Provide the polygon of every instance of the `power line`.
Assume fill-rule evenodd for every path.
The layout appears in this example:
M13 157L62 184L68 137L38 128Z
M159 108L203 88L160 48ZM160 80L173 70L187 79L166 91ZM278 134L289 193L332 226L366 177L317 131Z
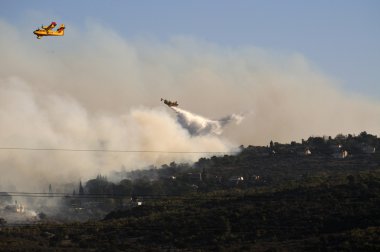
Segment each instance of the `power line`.
M95 199L114 198L118 199L128 197L133 197L144 200L190 200L196 202L200 201L215 200L213 199L226 200L236 199L245 200L251 200L263 202L280 202L272 196L267 196L272 192L262 192L245 195L232 195L228 194L214 195L208 195L200 193L194 194L183 195L179 194L141 194L127 193L129 194L121 193L101 193L97 194L93 193L85 194L81 195L77 194L73 195L69 193L48 193L40 192L42 193L34 192L12 192L2 191L0 194L0 199L3 197L22 197L26 198L31 197L52 198L59 197L57 198L80 199ZM291 197L287 196L282 198L282 200L289 201L300 201L300 199L296 197ZM349 197L347 196L342 197L348 200L358 199L360 197L353 196ZM379 197L374 196L367 199L375 200Z
M3 197L25 197L25 198L29 197L36 198L34 197L48 198L52 198L56 197L63 198L116 198L131 197L135 197L149 199L157 199L168 198L183 197L182 195L156 194L158 195L144 194L139 194L127 193L129 194L121 193L111 193L87 194L87 193L82 195L78 194L73 195L69 193L41 193L29 192L31 193L25 192L0 192L0 198Z
M181 154L235 154L240 153L237 151L176 151L154 150L118 150L96 149L80 149L58 148L39 148L17 147L0 147L0 150L22 151L52 151L73 152L96 152L117 153L160 153Z

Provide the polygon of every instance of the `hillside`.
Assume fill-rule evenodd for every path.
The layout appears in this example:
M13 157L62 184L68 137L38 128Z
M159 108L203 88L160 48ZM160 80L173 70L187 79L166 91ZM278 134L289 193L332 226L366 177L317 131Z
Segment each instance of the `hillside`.
M39 251L46 249L80 251L104 250L108 251L139 250L178 250L289 251L337 251L378 251L380 247L380 171L379 138L362 132L359 136L338 136L334 138L311 138L301 143L282 144L272 143L267 147L241 147L241 153L234 156L203 158L193 165L171 163L160 168L128 173L130 177L115 185L102 176L85 183L84 196L95 192L109 193L109 199L103 199L112 206L116 201L110 199L122 199L128 196L133 198L133 202L118 207L106 215L103 220L90 220L85 222L55 221L50 218L33 225L3 225L0 229L0 251L13 251L25 249ZM85 205L90 205L92 199L84 197L74 200ZM340 156L345 150L349 154Z
M9 251L24 248L39 250L46 248L64 249L89 251L96 248L115 251L129 248L145 250L154 249L200 249L213 250L217 249L265 251L269 249L283 249L293 251L329 249L327 250L356 250L375 251L380 248L380 215L378 211L380 204L380 169L372 172L364 172L357 176L349 175L345 177L320 177L319 182L312 185L307 181L270 188L220 191L211 193L190 195L185 197L162 198L145 202L142 206L110 213L103 221L91 221L84 223L43 223L31 226L3 227L0 232L0 247Z

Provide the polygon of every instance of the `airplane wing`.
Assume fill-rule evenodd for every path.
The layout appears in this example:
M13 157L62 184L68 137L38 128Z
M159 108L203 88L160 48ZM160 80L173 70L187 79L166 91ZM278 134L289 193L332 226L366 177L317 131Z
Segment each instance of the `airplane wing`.
M43 29L47 31L51 30L56 26L56 22L52 22L49 26L42 26Z

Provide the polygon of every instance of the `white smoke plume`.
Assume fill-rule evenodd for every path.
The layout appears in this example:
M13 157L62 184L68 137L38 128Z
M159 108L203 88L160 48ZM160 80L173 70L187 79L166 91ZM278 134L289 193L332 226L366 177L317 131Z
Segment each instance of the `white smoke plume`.
M218 152L229 151L242 144L266 145L271 141L287 142L315 135L335 135L339 133L350 133L357 134L364 130L373 134L380 134L380 102L350 93L340 87L338 82L320 72L308 59L298 53L288 54L277 53L254 47L229 48L190 38L175 37L166 43L142 38L133 40L121 37L116 31L92 22L88 26L80 27L66 22L65 36L37 40L32 32L40 21L32 20L27 24L16 26L0 19L0 122L0 147L8 147L119 150L157 150L165 152L108 152L0 150L0 191L15 185L19 191L29 187L39 191L51 184L85 180L120 168L133 169L152 164L197 160L202 154L171 153L176 152ZM229 118L218 122L224 132L220 135L204 133L221 131L218 127L206 127L206 131L194 136L184 129L173 114L159 102L159 97L175 97L182 106L192 111L198 111L206 118L218 118L241 111L253 111L238 125L231 123L227 128L222 126Z
M193 136L206 135L213 134L218 135L222 134L224 128L228 123L234 122L238 124L242 121L244 117L238 114L232 114L222 118L218 120L213 120L205 118L199 115L194 114L190 112L176 107L171 107L177 114L177 120L183 128L187 129L189 133Z

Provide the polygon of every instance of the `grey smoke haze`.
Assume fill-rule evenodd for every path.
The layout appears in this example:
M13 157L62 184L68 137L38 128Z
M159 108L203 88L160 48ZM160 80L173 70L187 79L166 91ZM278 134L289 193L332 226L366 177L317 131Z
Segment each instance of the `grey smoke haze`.
M364 130L377 135L380 131L380 102L347 92L339 86L339 82L323 74L301 54L277 53L254 47L229 48L186 37L173 37L168 43L145 39L129 40L121 37L110 27L103 27L93 22L87 27L77 27L73 24L66 24L65 37L36 40L31 31L19 28L0 20L0 95L0 146L12 147L90 149L185 151L228 151L241 144L267 145L270 140L284 142L306 138L311 135L335 135L339 133L359 133ZM200 155L153 153L46 152L26 151L0 151L0 172L7 175L0 177L0 185L4 188L10 185L20 185L40 191L40 187L56 181L70 181L79 177L83 180L124 166L128 169L138 168L147 165L173 161L179 162L196 160ZM159 102L160 97L178 100L182 107L208 118L220 118L226 115L246 111L250 112L239 125L230 124L221 135L209 134L193 136L178 123L174 115Z

